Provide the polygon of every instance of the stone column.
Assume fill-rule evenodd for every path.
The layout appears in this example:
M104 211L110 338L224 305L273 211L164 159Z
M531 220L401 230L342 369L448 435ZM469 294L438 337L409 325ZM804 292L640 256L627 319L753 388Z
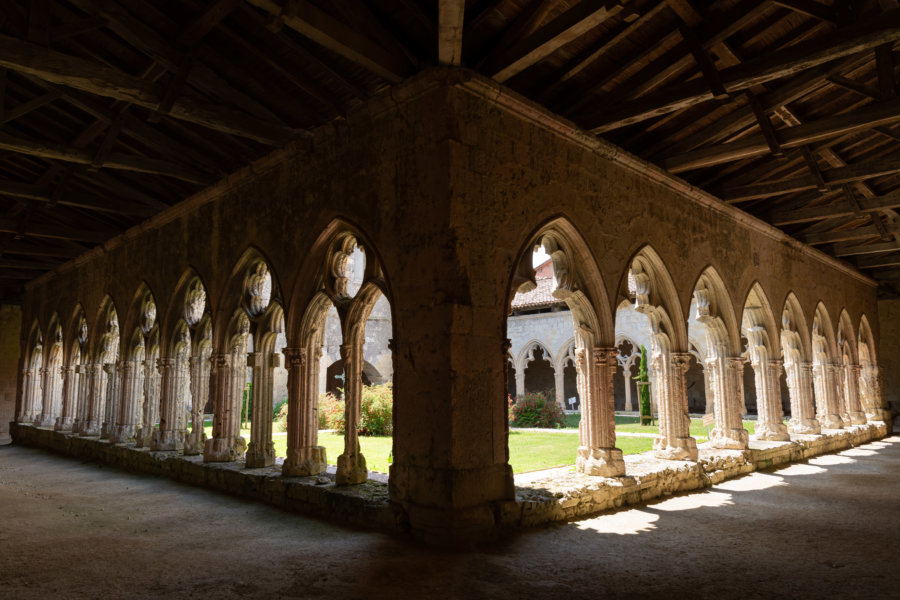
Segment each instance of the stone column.
M86 420L89 385L89 379L87 370L84 364L79 364L74 367L77 377L78 386L75 390L74 405L74 420L71 431L79 434Z
M204 448L203 457L204 462L232 462L240 459L245 454L246 446L244 438L234 432L240 432L240 396L236 397L235 382L238 378L235 373L235 362L242 364L242 360L235 360L235 354L216 354L211 357L212 367L212 381L214 402L213 437L207 440Z
M101 428L105 403L106 389L105 372L101 363L92 363L86 366L89 382L86 417L85 424L81 431L84 436L99 436L101 432Z
M813 367L811 363L807 362L798 363L792 362L787 369L787 375L791 406L791 417L788 427L789 433L798 434L819 434L821 430L821 425L815 417L813 381Z
M204 415L203 411L209 397L210 381L210 361L202 356L190 358L190 366L191 372L190 377L192 402L191 413L191 421L192 425L190 434L185 438L184 449L184 455L198 455L202 453L207 439L204 428Z
M287 359L289 408L288 420L287 456L283 465L282 472L284 476L307 476L325 472L327 465L325 448L317 445L318 420L318 397L317 388L320 351L312 353L302 348L289 348L284 348L284 355Z
M876 420L880 420L886 422L888 431L891 431L893 419L892 413L888 407L884 391L883 376L879 367L875 366L873 369L873 391L874 403L876 414Z
M150 448L155 451L170 451L178 449L181 443L177 433L179 404L180 403L179 392L181 385L178 375L177 360L172 358L157 358L157 365L160 375L160 414L159 429L153 432Z
M764 361L760 359L753 363L757 398L757 409L758 417L755 435L756 439L775 441L789 441L790 437L787 428L783 422L783 415L780 380L783 364L781 360L772 360Z
M344 362L346 376L345 387L345 424L344 451L337 460L336 484L343 485L362 483L367 480L368 473L365 459L360 450L358 436L358 429L360 417L361 395L362 350L357 344L342 344L341 349L341 356Z
M42 384L43 396L40 414L38 420L38 426L43 427L53 427L56 419L57 395L60 391L57 388L56 368L51 367L40 369Z
M34 401L35 369L23 369L23 398L21 412L17 417L16 422L24 424L32 423L37 415L35 413Z
M845 424L840 414L840 409L838 391L840 366L833 364L823 365L823 376L822 387L824 394L824 400L823 404L824 414L820 419L824 428L829 429L840 429L844 428Z
M633 363L629 363L625 366L623 366L624 386L625 392L625 399L624 410L627 412L633 412L632 395L632 388L634 384L631 378L632 374L632 369Z
M516 392L516 396L522 398L525 394L525 367L520 368L515 368L515 376Z
M696 461L699 457L695 439L690 436L690 420L688 414L685 374L689 368L691 357L690 353L667 353L656 350L652 350L654 355L650 365L651 373L651 393L658 407L659 435L654 441L653 446L655 455L663 459Z
M141 365L143 372L143 400L141 408L141 426L135 436L135 447L151 447L156 424L159 418L160 388L160 374L153 359L145 359Z
M616 368L617 348L597 348L593 349L592 360L587 371L586 382L589 392L581 400L581 418L579 430L580 444L577 452L576 471L589 475L612 477L626 474L621 450L615 448L614 393L613 378Z
M743 369L744 361L742 357L729 357L720 356L706 360L709 371L713 390L715 421L716 425L710 434L710 448L746 450L749 446L749 435L742 425L741 403L743 396Z
M560 405L564 411L568 408L566 401L564 390L564 367L560 365L554 365L555 395L556 403Z
M119 383L119 391L118 412L116 421L112 426L109 438L112 443L126 443L134 439L135 428L137 419L136 410L140 393L136 386L139 382L137 376L138 364L134 361L128 360L119 362L117 367Z
M275 464L275 453L272 438L273 382L273 369L280 364L281 358L280 354L267 355L260 352L254 352L247 355L247 363L252 369L251 433L250 441L246 455L246 468L268 467Z
M62 366L61 370L63 386L62 389L62 403L60 416L56 419L55 428L58 431L71 431L75 420L76 403L78 387L80 379L80 375L76 372L76 368L72 366Z
M106 391L104 405L104 416L102 420L101 434L101 438L109 438L118 418L119 406L119 381L117 375L117 363L105 363L102 368L106 375Z
M848 364L843 369L844 380L845 400L847 404L849 418L851 425L858 425L865 424L867 420L866 416L862 409L859 392L860 366L853 364Z

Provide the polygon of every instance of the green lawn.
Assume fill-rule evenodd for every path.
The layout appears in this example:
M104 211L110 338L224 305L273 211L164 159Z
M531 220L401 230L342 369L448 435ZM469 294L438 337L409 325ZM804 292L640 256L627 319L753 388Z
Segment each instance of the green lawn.
M615 415L616 431L636 433L658 433L658 422L650 426L638 424L640 420L638 416ZM700 419L691 419L690 434L695 437L705 439L707 436L707 430ZM577 428L580 421L580 413L566 414L566 428ZM751 434L755 434L755 421L749 420L743 420L743 427Z

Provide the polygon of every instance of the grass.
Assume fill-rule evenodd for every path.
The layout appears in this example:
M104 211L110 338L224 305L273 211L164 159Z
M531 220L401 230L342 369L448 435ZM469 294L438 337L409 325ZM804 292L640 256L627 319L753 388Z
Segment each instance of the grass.
M509 437L510 463L515 473L520 473L559 466L572 465L574 461L578 445L578 436L553 432L511 431ZM633 454L647 451L652 448L653 438L617 438L616 446L622 450L623 454Z
M658 421L653 425L640 425L638 416L615 415L616 431L620 432L641 433L658 433ZM690 434L705 441L707 434L707 428L703 425L702 419L691 419ZM577 428L580 421L580 413L566 414L566 428ZM750 434L754 434L756 421L750 420L743 420L743 426Z

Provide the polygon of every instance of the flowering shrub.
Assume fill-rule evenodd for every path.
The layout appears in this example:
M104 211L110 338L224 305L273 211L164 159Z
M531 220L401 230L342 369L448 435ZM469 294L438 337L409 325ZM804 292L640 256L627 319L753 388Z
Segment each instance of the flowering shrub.
M562 409L555 401L551 392L532 392L521 398L517 397L511 406L510 413L510 424L518 427L563 428L566 423L565 414Z
M274 421L280 425L282 431L286 431L287 429L288 402L286 400L281 403L275 407L275 411Z
M382 385L372 386L364 386L362 390L360 423L358 429L359 435L391 435L393 430L392 411L392 383L387 383ZM319 397L319 429L333 429L343 433L345 426L345 402L329 393Z

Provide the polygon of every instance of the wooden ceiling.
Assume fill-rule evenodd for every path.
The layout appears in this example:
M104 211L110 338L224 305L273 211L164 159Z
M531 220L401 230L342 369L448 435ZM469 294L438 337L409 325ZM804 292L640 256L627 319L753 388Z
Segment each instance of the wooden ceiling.
M0 302L18 302L23 283L86 251L289 141L345 113L384 88L437 63L478 70L584 127L878 279L882 296L900 296L900 100L897 74L900 9L899 0L606 0L3 0L0 15Z

